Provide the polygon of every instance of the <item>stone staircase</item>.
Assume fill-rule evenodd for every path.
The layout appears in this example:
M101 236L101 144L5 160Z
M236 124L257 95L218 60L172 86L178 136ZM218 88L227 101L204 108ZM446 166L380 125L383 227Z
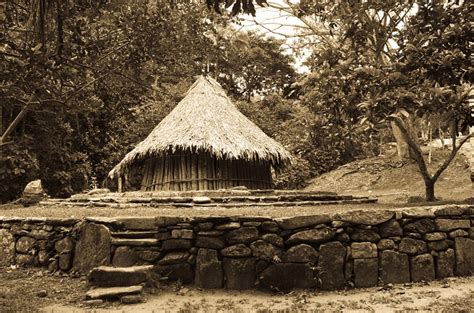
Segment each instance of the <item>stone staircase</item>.
M144 298L143 294L145 285L149 282L151 272L153 268L153 265L145 265L141 266L122 267L100 266L92 269L87 278L91 289L86 292L86 300L119 300L123 303L128 304L144 302Z

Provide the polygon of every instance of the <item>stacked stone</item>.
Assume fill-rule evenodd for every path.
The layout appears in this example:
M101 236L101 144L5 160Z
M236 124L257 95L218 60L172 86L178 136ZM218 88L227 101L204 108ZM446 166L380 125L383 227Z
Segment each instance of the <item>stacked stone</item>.
M59 269L63 271L70 271L73 258L74 240L72 235L73 226L79 221L72 219L58 219L36 218L23 219L15 218L5 218L0 221L0 265L8 265L15 264L21 266L43 266L48 267L51 271L55 271Z
M203 288L251 289L258 287L279 290L289 290L299 288L341 289L347 286L368 287L380 284L428 280L456 275L474 275L474 206L445 206L436 208L416 208L390 211L384 210L355 211L332 215L316 215L277 219L262 217L211 217L189 218L177 217L98 219L90 218L81 223L74 221L79 227L77 244L74 237L73 224L55 225L45 222L18 221L0 222L0 261L4 264L39 265L57 267L66 271L71 268L85 274L99 265L112 265L118 267L141 265L153 265L153 270L161 280L192 282Z

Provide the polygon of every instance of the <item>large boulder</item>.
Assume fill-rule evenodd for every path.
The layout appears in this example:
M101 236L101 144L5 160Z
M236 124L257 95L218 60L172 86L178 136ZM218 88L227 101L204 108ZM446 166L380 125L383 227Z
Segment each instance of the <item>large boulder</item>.
M201 248L198 251L196 260L195 281L196 285L201 288L210 289L221 288L223 284L223 275L222 262L218 260L218 254L216 250Z
M41 180L38 179L30 182L27 184L23 192L22 197L19 202L25 206L28 206L33 205L38 203L45 197L45 193L42 187Z
M226 286L228 289L241 290L253 289L255 285L256 275L256 258L223 258L223 265L226 281Z
M456 268L456 274L460 276L474 275L474 240L460 237L455 239Z
M13 235L6 229L0 229L0 266L3 265L9 265L13 264L15 255L15 243Z
M327 227L322 228L306 230L298 232L290 236L290 238L285 242L289 245L297 244L302 243L320 243L325 242L333 238L337 234L334 229Z
M321 284L321 289L326 290L342 289L345 285L344 266L344 262L346 255L346 248L339 242L330 242L320 246L320 253L318 265L320 269L320 273L319 273Z
M391 219L394 215L394 213L389 211L383 210L374 211L360 210L350 211L338 214L336 214L335 220L339 220L345 222L356 224L373 225L377 225L385 222Z
M380 263L381 269L380 274L381 280L385 283L406 283L410 281L410 276L409 259L407 254L394 251L390 250L385 250L381 252Z
M319 254L312 246L305 244L299 244L288 249L285 253L283 257L283 262L305 263L309 263L316 264L318 260Z
M273 264L266 268L260 275L259 280L262 285L268 288L282 291L286 291L299 288L303 289L310 288L315 286L315 280L313 272L309 265L305 264L289 263L282 263L278 264Z
M254 242L250 245L250 247L253 255L258 258L263 260L270 261L275 259L281 259L283 253L282 249L279 248L263 240L258 240Z
M111 254L111 235L109 229L103 225L93 223L89 223L84 225L81 231L80 237L76 245L73 264L74 270L85 274L95 267L110 264Z

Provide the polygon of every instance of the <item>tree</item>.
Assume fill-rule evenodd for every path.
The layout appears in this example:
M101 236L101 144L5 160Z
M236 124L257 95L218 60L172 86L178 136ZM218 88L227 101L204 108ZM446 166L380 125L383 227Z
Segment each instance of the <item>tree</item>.
M397 78L398 83L394 86L388 86L378 102L382 107L392 108L388 119L396 123L406 141L408 142L413 158L417 163L425 184L427 202L436 200L435 193L435 183L454 158L459 150L474 134L468 134L458 142L457 137L460 132L465 132L470 125L474 125L473 108L469 106L468 100L469 94L472 89L473 69L470 53L470 22L468 18L468 12L472 11L473 5L461 2L460 4L421 3L416 15L411 18L398 41L400 48L398 62L391 67L391 75ZM410 132L402 116L407 117L411 115L422 117L429 117L436 114L445 118L445 123L449 126L452 143L452 149L449 156L433 174L429 173L422 153L416 137ZM372 105L367 108L371 115L380 113L380 109Z

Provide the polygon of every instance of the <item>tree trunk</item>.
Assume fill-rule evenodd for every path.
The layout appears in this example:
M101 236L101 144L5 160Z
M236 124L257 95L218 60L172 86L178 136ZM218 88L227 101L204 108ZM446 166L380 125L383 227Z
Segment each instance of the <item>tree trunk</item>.
M425 187L426 201L434 201L438 200L435 198L435 189L434 191L435 183L436 181L431 179L429 180L425 180Z

